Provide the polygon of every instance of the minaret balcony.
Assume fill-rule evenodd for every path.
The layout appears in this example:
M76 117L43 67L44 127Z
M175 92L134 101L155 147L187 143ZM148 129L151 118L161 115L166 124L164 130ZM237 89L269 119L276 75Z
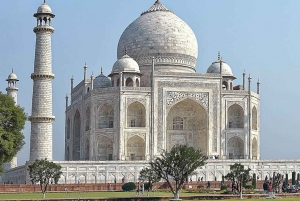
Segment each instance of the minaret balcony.
M36 28L35 26L33 30L35 33L39 32L48 31L52 33L54 33L54 28L48 25L38 25Z
M43 78L42 79L46 78L47 79L54 79L55 75L54 77L54 74L38 74L32 73L31 75L31 79L37 79L41 78L39 79Z

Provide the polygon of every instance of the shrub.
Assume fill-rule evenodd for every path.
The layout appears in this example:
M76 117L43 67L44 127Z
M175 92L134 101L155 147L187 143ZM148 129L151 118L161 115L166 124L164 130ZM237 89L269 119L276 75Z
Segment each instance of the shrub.
M221 185L220 190L227 190L227 185Z
M202 184L200 184L196 187L199 189L204 189L204 185Z
M246 184L248 185L245 185L245 189L253 189L254 187L254 186L250 184Z
M136 185L132 182L127 182L129 183L125 183L122 187L123 191L131 191L135 189L136 189Z

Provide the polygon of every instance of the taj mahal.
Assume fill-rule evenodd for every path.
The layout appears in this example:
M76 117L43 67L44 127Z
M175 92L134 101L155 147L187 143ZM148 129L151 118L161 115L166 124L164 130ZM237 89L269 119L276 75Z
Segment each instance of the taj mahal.
M206 181L216 179L221 180L222 176L229 172L229 166L235 163L242 163L260 178L264 177L274 171L291 175L295 171L300 168L300 160L260 160L260 81L255 82L256 88L251 89L252 78L244 72L241 76L233 74L234 70L222 58L220 53L216 55L216 60L202 72L196 72L196 65L198 54L198 42L192 28L172 11L165 7L160 0L156 0L149 9L142 12L140 16L127 27L120 37L117 48L117 60L111 64L111 73L105 76L102 71L99 75L87 75L88 66L84 65L84 78L76 86L72 77L70 96L65 98L65 161L55 161L61 165L63 174L58 183L77 183L80 179L81 183L103 183L119 181L124 177L126 181L138 182L139 172L164 150L169 150L175 145L186 144L202 151L208 158L206 165L197 169L191 177L194 181L201 177ZM31 123L30 146L30 158L26 164L18 166L15 159L4 166L5 171L1 176L1 181L11 181L16 184L29 180L26 166L37 159L45 159L52 160L52 124L55 120L52 111L52 83L55 77L52 71L51 35L54 33L55 17L50 7L44 2L34 15L37 23L33 30L36 36L34 68L31 77L33 81L32 112L28 119ZM7 93L17 102L17 79L17 69L8 76Z

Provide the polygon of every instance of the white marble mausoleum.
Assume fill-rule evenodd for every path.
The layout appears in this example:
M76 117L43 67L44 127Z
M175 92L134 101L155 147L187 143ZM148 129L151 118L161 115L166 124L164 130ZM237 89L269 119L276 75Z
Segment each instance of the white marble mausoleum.
M65 138L65 161L54 161L62 165L63 175L59 181L61 183L103 183L116 181L120 182L123 177L128 181L137 181L140 170L164 150L168 150L179 144L187 144L203 151L209 158L206 165L197 169L191 177L194 181L201 177L205 180L219 179L229 172L229 165L237 162L251 168L258 178L270 177L274 171L290 174L300 168L300 160L260 160L260 109L259 80L255 89L251 89L251 77L243 73L239 82L233 70L221 57L219 53L211 65L200 69L208 69L203 72L196 72L196 65L198 54L197 38L188 24L157 0L149 9L145 11L125 29L119 40L117 51L117 60L111 64L111 73L107 75L102 74L88 76L87 71L88 67L84 65L84 79L75 85L72 77L71 82L71 97L66 97ZM56 120L52 113L52 82L54 78L52 71L51 34L55 32L51 22L55 16L47 4L43 3L34 15L38 20L35 28L36 42L34 72L30 75L33 81L32 114L29 119L31 123L30 157L29 162L23 166L7 168L6 172L2 174L1 180L19 183L29 180L26 169L28 164L36 159L47 158L52 161L52 122Z

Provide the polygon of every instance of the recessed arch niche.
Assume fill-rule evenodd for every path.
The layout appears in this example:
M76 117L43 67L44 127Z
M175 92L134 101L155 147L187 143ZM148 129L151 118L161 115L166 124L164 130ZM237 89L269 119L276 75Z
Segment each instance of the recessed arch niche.
M205 154L207 154L208 146L208 116L206 111L204 107L194 101L189 99L185 99L177 103L170 108L168 112L167 119L167 150L170 150L173 146L178 145L186 144L195 148L196 149L200 149Z

